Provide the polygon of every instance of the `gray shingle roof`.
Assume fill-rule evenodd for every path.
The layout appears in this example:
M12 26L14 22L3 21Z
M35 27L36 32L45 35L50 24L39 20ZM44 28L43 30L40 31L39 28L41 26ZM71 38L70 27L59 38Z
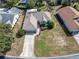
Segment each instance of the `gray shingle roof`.
M14 19L14 14L10 14L4 13L0 13L0 21L1 23L12 24Z
M18 8L14 7L13 7L7 11L10 13L19 14L20 14L20 10Z
M0 23L11 24L12 28L14 26L19 16L20 12L20 10L18 8L14 7L13 8L6 10L8 9L4 9L0 11Z
M31 13L39 22L51 20L50 19L44 12L33 12L35 13ZM44 20L44 16L45 18L47 20Z
M36 12L34 13L30 13L40 22L44 21L43 20L43 14L40 12Z
M23 24L23 29L25 29L27 31L35 31L37 28L37 24L35 27L34 24L32 24L32 22L34 23L34 21L32 21L34 19L31 19L31 14L27 14L26 18L25 16L24 26ZM35 23L38 23L36 21L38 20L35 20Z
M24 20L23 29L27 30L25 31L30 31L37 30L38 26L38 24L36 23L40 22L40 23L44 21L47 20L47 22L50 18L46 15L44 14L46 13L38 12L31 12L29 13L30 12L26 13L25 22ZM45 20L44 19L45 17Z

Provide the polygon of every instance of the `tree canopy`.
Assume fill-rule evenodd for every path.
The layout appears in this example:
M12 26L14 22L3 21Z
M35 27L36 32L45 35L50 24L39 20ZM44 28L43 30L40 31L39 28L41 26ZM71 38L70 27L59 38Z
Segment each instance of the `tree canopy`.
M0 53L1 53L5 52L11 48L11 45L13 41L12 32L11 26L8 24L0 24Z
M6 4L5 2L6 6L4 7L10 7L8 8L15 6L16 4L16 2L17 4L19 0L6 0Z

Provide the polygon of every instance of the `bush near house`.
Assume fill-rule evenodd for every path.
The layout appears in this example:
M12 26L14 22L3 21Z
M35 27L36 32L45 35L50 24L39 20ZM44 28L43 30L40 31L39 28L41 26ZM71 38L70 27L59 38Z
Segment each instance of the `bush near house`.
M26 3L18 3L14 6L21 9L26 9L27 7Z
M79 11L79 3L75 3L73 7L77 10Z
M25 35L26 33L27 32L23 29L19 29L17 33L17 37L19 38Z
M47 29L52 29L54 27L54 23L52 21L48 21L47 24Z
M5 53L11 48L11 44L12 44L14 38L12 36L12 30L10 25L8 24L9 25L5 24L0 24L0 54Z
M48 29L52 29L54 27L54 23L51 21L46 21L48 22L43 22L40 26L42 31Z
M69 0L63 0L61 4L62 4L62 7L69 6L71 5L69 4L71 4Z

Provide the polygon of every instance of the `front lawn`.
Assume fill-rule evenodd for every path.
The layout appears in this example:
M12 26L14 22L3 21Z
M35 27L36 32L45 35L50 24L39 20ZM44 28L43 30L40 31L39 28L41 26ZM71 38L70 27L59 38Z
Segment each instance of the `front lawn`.
M79 51L79 46L76 42L74 38L71 36L67 36L66 34L57 20L54 15L52 15L52 19L55 25L53 29L49 30L40 31L42 32L40 34L37 38L36 36L35 43L35 47L34 51L36 56L41 57L47 57L54 56L65 55L69 54L78 53Z

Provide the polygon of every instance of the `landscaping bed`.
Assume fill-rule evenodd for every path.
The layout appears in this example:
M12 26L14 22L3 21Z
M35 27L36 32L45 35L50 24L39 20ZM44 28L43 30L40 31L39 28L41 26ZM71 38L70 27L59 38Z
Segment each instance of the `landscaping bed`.
M37 37L36 36L35 43L35 47L34 51L36 56L39 57L49 57L56 56L65 55L77 53L79 52L79 46L73 37L69 35L66 35L69 33L65 32L67 31L63 29L53 14L52 15L52 20L54 23L54 28L50 30L47 30L41 31L40 35Z

